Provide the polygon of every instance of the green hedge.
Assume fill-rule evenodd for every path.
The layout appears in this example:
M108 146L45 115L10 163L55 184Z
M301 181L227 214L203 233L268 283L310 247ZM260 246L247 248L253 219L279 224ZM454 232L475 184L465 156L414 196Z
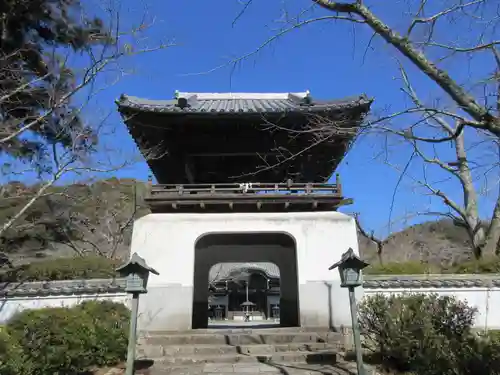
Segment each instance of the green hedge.
M500 273L500 257L496 257L492 258L486 258L478 260L472 260L448 266L439 266L422 263L417 261L397 262L390 262L382 264L372 264L364 270L364 274L379 275L398 275L437 274L495 274Z
M85 302L75 307L76 311L81 312L88 315L94 328L94 335L98 341L96 347L100 355L96 356L93 364L101 366L110 365L114 364L126 358L126 353L128 342L130 311L125 305L116 303L109 301L92 301Z
M414 295L390 296L378 295L369 297L363 300L359 308L359 319L365 347L372 351L386 369L398 373L410 373L416 375L472 375L477 374L500 375L500 342L498 334L492 333L481 335L474 333L472 328L476 310L453 297L436 295L412 294Z
M122 262L115 259L111 259L100 256L88 256L84 257L62 258L51 259L33 263L0 273L0 282L18 282L41 281L69 280L78 279L87 279L110 278L116 276L115 270Z
M0 374L5 375L45 375L80 374L88 372L98 367L114 365L126 359L128 337L129 315L128 309L122 304L105 301L103 302L89 302L70 308L46 308L35 310L26 310L13 317L8 323L0 338Z
M27 359L19 343L6 329L2 328L0 331L0 374L5 375L30 375L30 367Z
M62 258L52 259L36 262L13 269L0 272L0 282L56 281L62 280L110 278L116 276L115 269L122 264L122 260L111 259L100 256L88 256L84 257ZM425 274L464 274L468 273L485 274L500 273L500 257L469 261L446 267L440 267L416 261L398 262L390 262L382 264L372 264L364 270L365 274L382 275L397 275L406 274L410 275Z

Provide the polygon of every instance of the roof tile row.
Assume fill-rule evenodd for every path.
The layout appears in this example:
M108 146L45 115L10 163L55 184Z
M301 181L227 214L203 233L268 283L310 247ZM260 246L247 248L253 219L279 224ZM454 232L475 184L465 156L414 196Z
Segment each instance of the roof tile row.
M23 297L57 295L76 295L106 293L123 293L125 289L125 279L96 279L91 280L52 281L48 282L8 283L0 284L0 297ZM476 275L465 276L467 277L456 278L450 277L426 279L419 277L411 277L407 276L370 279L364 281L363 285L364 289L411 289L434 288L470 288L475 287L482 288L500 288L500 277L483 277ZM222 279L237 269L241 269L241 263L227 263L220 269L213 267L211 273L212 278ZM271 263L247 263L247 269L260 270L273 277L279 277L279 270L277 266Z
M366 106L366 112L372 101L364 95L339 100L323 101L314 101L309 105L303 104L292 98L284 99L261 98L247 99L191 99L187 100L187 106L183 107L179 106L178 100L156 100L144 99L131 96L122 95L117 104L120 109L132 109L140 111L176 113L273 113L290 112L317 112L326 111L345 110L362 106Z

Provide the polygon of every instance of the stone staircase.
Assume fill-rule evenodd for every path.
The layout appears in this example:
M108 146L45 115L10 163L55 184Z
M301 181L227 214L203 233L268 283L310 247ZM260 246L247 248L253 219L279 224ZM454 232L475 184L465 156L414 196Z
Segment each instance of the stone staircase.
M160 375L237 374L248 375L262 372L270 375L281 374L311 374L355 374L352 365L342 362L338 353L343 351L343 336L339 333L318 329L285 328L267 329L246 329L212 329L181 332L147 332L142 334L138 344L138 359L145 358L155 361L149 375Z

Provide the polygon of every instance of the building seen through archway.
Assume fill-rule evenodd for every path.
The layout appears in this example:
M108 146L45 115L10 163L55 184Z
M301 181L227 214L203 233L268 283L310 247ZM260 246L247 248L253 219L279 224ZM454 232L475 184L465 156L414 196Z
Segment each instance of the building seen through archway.
M254 263L219 263L212 266L209 272L209 320L217 322L222 320L231 321L266 321L279 322L280 310L280 270L274 263L264 262Z

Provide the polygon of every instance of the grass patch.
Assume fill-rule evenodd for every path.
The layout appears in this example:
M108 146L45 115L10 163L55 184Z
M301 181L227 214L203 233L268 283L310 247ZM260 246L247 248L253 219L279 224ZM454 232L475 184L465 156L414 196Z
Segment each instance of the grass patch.
M74 280L79 279L105 279L117 276L115 270L121 263L119 260L106 258L101 256L87 256L85 257L63 258L51 259L33 263L5 271L0 274L0 282L19 282L42 281Z
M432 265L416 261L398 262L390 262L382 264L372 264L364 270L364 273L370 275L409 275L432 274L496 274L500 273L500 257L490 257L477 260L472 260L448 266L444 266Z

